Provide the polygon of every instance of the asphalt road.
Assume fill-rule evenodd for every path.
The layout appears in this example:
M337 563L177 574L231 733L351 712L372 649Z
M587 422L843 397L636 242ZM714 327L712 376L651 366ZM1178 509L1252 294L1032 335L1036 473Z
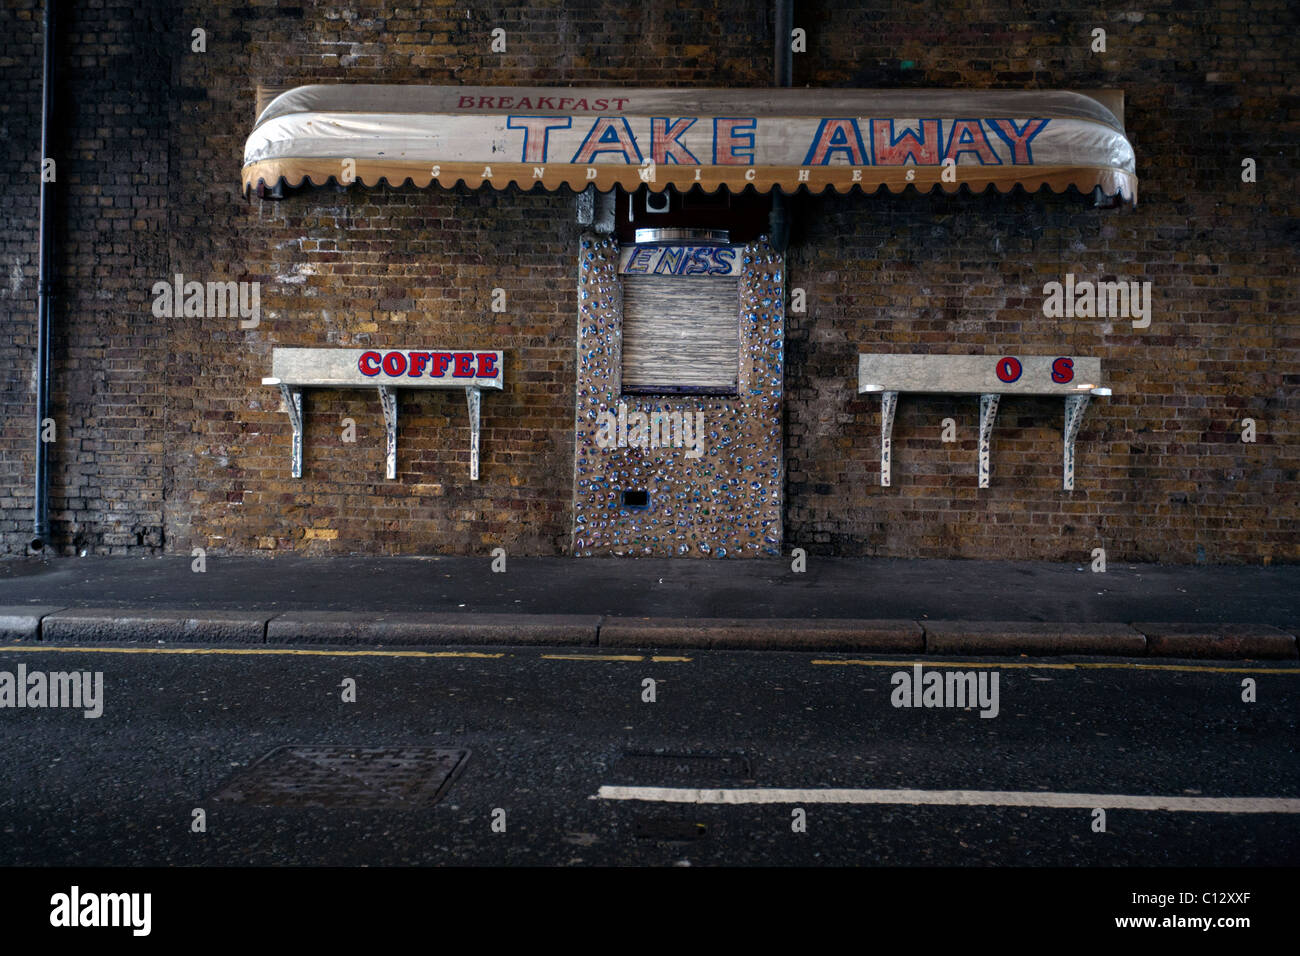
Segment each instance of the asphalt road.
M1049 659L923 661L927 670L998 673L998 714L983 718L977 709L892 707L893 673L911 670L913 660L766 652L686 652L683 659L575 654L574 649L509 648L434 652L124 648L0 650L0 670L103 672L103 716L91 719L72 709L0 709L0 865L230 864L1065 865L1247 865L1300 863L1300 760L1295 753L1300 677L1296 662L1227 665ZM953 791L1012 791L1050 802L1049 794L1107 794L1106 832L1095 832L1091 808L920 804L923 794L901 803L819 803L803 792L784 802L703 805L600 798L602 786L688 789L852 791ZM335 747L327 759L287 758L286 768L312 768L329 807L255 806L229 799L250 764L287 745ZM469 753L435 805L422 802L395 778L349 760L371 748L436 748ZM1259 813L1122 809L1120 796L1290 798L1290 811ZM1246 677L1256 681L1254 704L1241 700ZM796 808L806 813L806 833L792 830ZM342 700L347 678L356 680L356 702ZM194 809L206 814L206 832L193 832ZM278 778L281 787L303 779L294 769ZM644 701L646 677L654 679L654 702Z

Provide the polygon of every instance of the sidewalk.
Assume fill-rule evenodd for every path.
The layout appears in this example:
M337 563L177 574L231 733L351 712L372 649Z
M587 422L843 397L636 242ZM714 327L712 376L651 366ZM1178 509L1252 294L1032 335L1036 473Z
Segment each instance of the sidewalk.
M492 573L490 557L209 557L203 574L192 571L190 557L20 559L0 560L0 640L69 643L96 641L299 644L557 644L652 648L688 647L765 648L956 654L1101 654L1168 657L1295 658L1300 613L1300 567L1112 565L1102 574L1078 564L808 557L806 573L791 572L790 559L730 561L636 559L509 558L505 573Z

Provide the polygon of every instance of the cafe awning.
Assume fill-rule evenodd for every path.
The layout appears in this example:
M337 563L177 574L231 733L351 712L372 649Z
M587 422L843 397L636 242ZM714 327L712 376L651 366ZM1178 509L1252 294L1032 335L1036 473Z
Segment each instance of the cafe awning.
M338 183L413 185L573 188L676 188L837 191L890 189L1013 189L1094 192L1136 203L1137 183L1133 150L1124 132L1122 92L793 89L653 89L462 87L339 84L302 86L280 94L264 108L246 142L242 178L245 193L266 186Z

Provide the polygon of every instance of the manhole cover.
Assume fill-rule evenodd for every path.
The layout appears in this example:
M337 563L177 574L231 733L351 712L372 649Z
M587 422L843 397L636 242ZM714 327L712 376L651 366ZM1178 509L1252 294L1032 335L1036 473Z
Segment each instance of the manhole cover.
M433 806L445 793L466 762L469 751L426 748L396 748L287 745L276 749L234 776L215 796L216 801L248 805L309 808L416 808Z
M697 786L733 781L754 780L752 762L746 754L738 753L664 752L648 751L627 751L613 764L613 773L624 780L644 785L688 781Z

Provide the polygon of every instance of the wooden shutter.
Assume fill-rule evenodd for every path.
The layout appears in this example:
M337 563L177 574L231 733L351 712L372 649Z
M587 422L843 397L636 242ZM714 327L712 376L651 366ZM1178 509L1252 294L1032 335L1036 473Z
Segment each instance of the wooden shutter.
M739 281L735 278L689 276L624 275L623 280L622 383L624 392L645 392L704 391L733 393L737 390L739 357Z

